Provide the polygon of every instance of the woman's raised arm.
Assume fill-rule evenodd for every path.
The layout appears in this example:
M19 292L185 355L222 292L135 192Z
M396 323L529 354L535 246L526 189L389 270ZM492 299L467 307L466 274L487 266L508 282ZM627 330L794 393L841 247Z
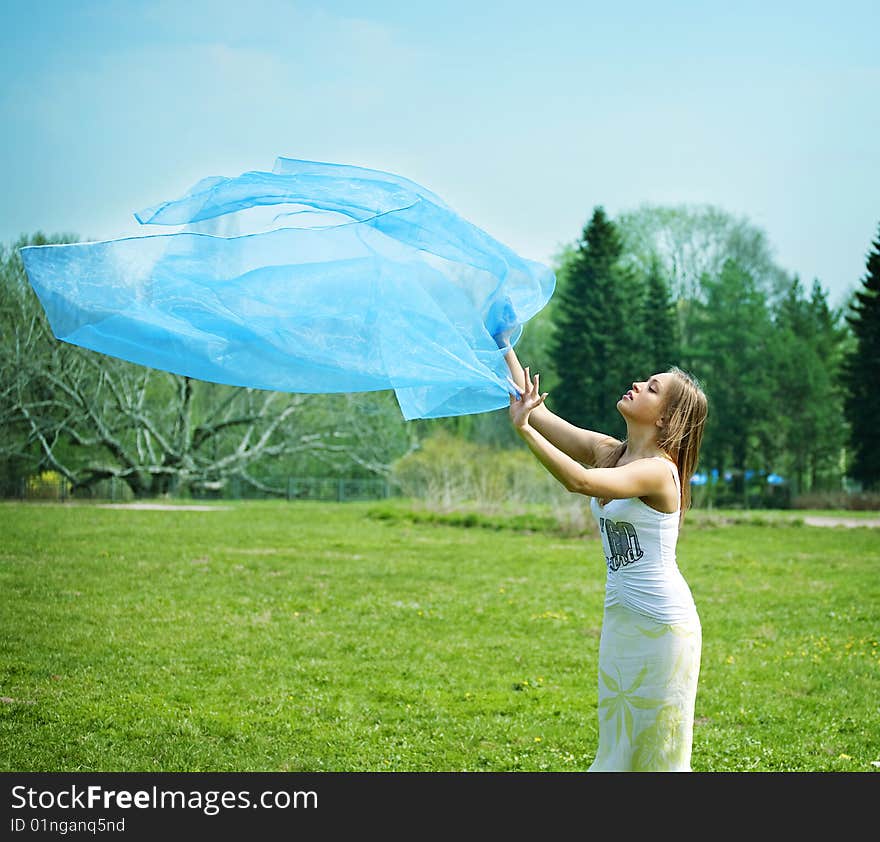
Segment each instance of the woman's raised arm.
M572 424L554 413L544 403L532 411L528 423L556 447L580 463L593 467L604 452L620 444L620 441L612 436L582 428ZM505 358L511 373L511 377L520 389L524 389L527 376L512 346L508 346ZM534 380L534 373L529 370L529 375Z

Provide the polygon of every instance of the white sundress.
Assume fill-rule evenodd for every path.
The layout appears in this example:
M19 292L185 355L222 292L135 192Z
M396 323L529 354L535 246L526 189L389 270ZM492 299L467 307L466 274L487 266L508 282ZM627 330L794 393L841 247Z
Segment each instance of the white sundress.
M598 680L599 743L594 761L587 771L691 771L694 710L700 665L702 638L701 624L689 586L679 570L676 559L680 507L673 513L658 512L638 497L612 500L604 507L594 496L589 504L599 526L607 567L603 623L600 641ZM681 492L677 465L664 457L654 457L669 463Z

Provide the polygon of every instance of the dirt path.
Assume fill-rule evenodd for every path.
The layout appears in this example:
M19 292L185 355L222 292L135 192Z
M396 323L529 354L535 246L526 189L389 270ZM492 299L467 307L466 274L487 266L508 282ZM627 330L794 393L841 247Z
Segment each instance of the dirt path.
M813 526L833 526L856 527L880 527L880 518L866 518L862 519L833 516L804 516L804 520L805 524Z

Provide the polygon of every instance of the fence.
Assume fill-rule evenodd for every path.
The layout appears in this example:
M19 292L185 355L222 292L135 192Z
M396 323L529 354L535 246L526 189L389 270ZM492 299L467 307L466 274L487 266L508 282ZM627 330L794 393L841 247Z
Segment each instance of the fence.
M208 500L251 499L319 500L340 502L377 499L400 496L404 493L396 483L380 478L292 477L280 481L276 478L271 482L282 485L283 493L264 492L233 476L223 487L195 489L171 489L168 494L153 496ZM721 495L714 486L696 485L691 488L693 508L815 508L866 509L875 510L880 508L880 495L876 492L832 491L816 492L792 498L787 487L769 486L765 489L749 488L748 501L743 501L742 494L733 494L726 487ZM71 500L134 501L135 496L128 484L117 478L104 479L87 489L78 489L74 492L65 478L54 471L46 471L39 475L11 481L0 477L0 499L38 500L66 502ZM434 500L445 499L442 491L409 488L409 493L417 497L426 496ZM525 499L542 499L535 488L529 486L521 496ZM457 498L453 488L448 504ZM517 497L515 483L509 496ZM555 485L548 481L547 485L559 492Z
M275 494L257 489L237 477L232 477L226 487L195 490L171 490L171 496L190 499L258 499L317 500L344 502L358 500L386 498L400 493L393 484L382 478L288 477L284 484L285 493ZM85 500L133 501L135 496L128 484L115 477L102 480L86 489L72 490L68 480L55 472L44 472L43 474L14 482L0 483L0 497L8 499L56 501Z

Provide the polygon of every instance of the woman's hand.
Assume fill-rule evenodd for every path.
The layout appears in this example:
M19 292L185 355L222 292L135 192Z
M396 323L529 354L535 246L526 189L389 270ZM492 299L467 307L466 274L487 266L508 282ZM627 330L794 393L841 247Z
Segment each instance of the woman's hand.
M500 350L510 345L510 338L519 325L516 313L509 297L505 297L501 302L495 302L490 309L487 322L492 332L492 336Z
M539 374L534 375L534 381L531 380L529 366L524 368L525 382L525 389L521 393L516 383L510 377L506 378L520 397L511 394L509 411L511 420L514 426L518 430L528 426L529 415L534 409L542 404L549 393L539 394Z

